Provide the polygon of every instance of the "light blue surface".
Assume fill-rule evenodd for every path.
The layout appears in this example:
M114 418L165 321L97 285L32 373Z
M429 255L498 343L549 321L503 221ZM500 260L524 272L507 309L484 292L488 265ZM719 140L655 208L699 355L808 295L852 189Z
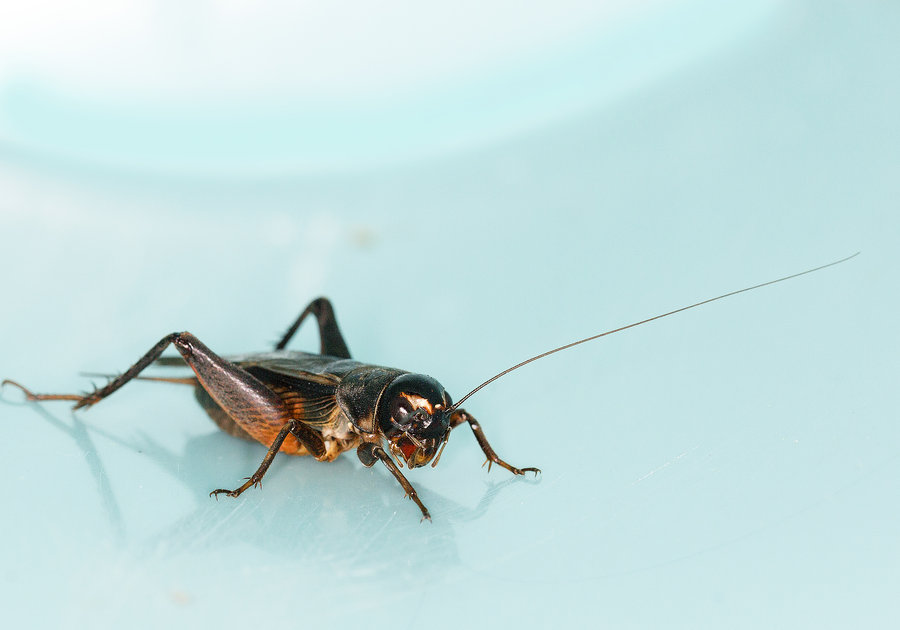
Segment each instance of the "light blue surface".
M7 627L258 627L386 627L548 626L797 628L886 627L900 616L900 433L897 423L900 153L899 8L888 2L868 9L849 2L769 4L729 40L614 94L547 111L503 136L391 155L381 146L377 166L362 159L316 174L292 161L239 178L233 154L208 172L139 166L146 155L73 153L19 136L0 145L0 264L5 271L0 374L42 391L80 391L87 383L78 373L123 370L168 331L188 329L221 354L264 349L317 294L329 295L355 358L435 375L455 397L521 358L574 339L861 251L847 264L637 328L544 360L498 382L466 403L500 454L514 464L544 469L539 480L514 480L503 470L482 471L480 450L466 427L455 432L438 467L409 473L435 520L420 525L417 511L384 469L365 469L350 455L330 464L283 456L275 461L262 490L216 502L208 490L235 484L255 468L266 449L218 433L186 388L135 382L88 412L70 413L66 404L24 405L15 391L3 390L1 459L6 482L0 553L0 616ZM304 329L294 348L314 348L313 331Z

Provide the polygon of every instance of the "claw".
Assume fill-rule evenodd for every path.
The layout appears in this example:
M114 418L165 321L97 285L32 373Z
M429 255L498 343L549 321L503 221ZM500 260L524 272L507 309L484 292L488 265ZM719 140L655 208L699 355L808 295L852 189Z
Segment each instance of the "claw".
M85 396L78 395L60 394L36 394L31 391L17 382L5 378L0 385L0 386L4 386L8 384L17 387L25 394L26 400L30 402L50 400L64 400L81 402Z
M4 379L0 385L1 386L11 385L21 390L26 396L26 400L31 401L35 400L35 396L32 392L22 385L12 380L8 379Z

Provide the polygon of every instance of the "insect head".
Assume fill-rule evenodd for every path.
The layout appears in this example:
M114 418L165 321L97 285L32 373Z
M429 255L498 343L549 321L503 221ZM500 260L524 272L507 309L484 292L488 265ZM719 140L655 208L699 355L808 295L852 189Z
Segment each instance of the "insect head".
M425 465L435 458L432 467L437 464L450 432L450 397L441 385L433 378L419 374L404 374L393 380L383 393L378 403L376 419L381 432L388 441L392 454L411 469Z

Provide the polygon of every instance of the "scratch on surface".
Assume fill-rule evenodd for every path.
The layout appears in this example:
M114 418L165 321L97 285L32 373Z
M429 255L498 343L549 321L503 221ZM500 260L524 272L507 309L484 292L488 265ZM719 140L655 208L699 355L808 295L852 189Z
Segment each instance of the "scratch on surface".
M660 466L648 472L636 480L632 482L632 486L637 484L649 478L659 472L678 462L692 452L698 449L700 445L698 445L682 453L671 459Z

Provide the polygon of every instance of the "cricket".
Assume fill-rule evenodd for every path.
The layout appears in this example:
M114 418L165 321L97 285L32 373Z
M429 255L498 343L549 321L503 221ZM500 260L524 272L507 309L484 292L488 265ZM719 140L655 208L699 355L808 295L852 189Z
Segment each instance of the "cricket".
M84 394L37 394L9 378L1 383L21 389L28 401L74 401L74 410L93 406L134 379L191 385L200 404L220 429L233 436L262 443L268 450L257 470L234 490L215 489L209 495L237 497L252 486L259 486L277 453L309 455L319 461L331 462L344 452L354 449L363 466L370 467L380 460L422 512L422 520L431 520L430 513L400 469L405 465L409 469L438 464L453 429L467 423L486 458L489 472L494 463L515 475L540 474L538 467L514 467L499 457L489 443L479 422L460 406L483 388L513 371L552 354L712 302L809 274L848 261L857 254L794 274L724 294L556 347L520 362L490 377L454 403L440 382L429 376L353 360L341 333L330 301L322 296L308 304L271 351L222 358L189 332L168 333L133 365L104 386ZM317 320L320 340L319 354L287 350L286 346L310 314ZM139 376L150 365L189 367L195 375L191 377ZM162 357L171 344L181 356Z

